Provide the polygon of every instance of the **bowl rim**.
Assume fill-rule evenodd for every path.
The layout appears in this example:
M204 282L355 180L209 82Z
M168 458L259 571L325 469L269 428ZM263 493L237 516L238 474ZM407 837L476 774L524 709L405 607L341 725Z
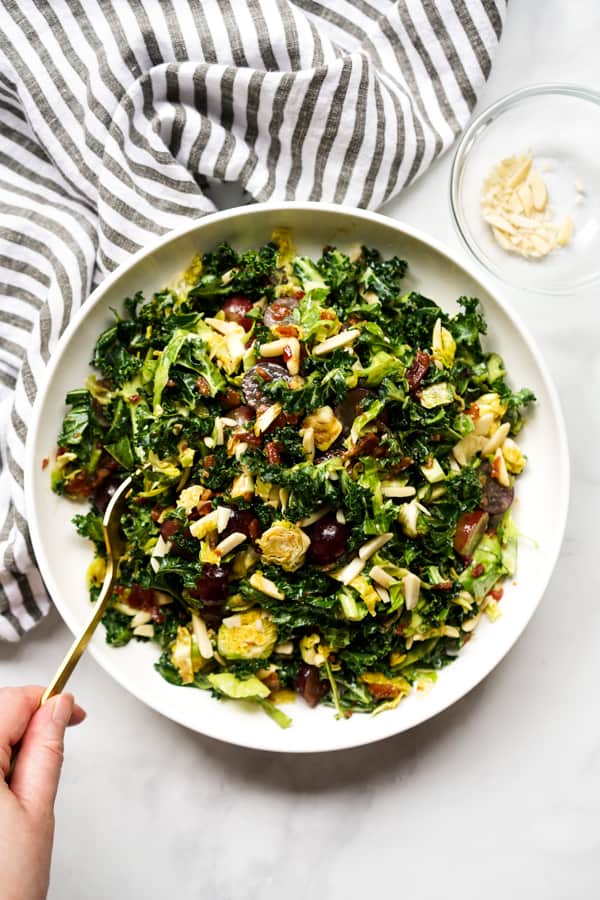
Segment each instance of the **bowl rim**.
M80 628L61 599L59 591L51 592L50 585L55 586L52 570L45 557L42 536L35 510L34 470L37 436L45 403L54 373L62 362L64 348L93 308L100 303L120 277L155 252L205 224L248 216L265 211L280 211L284 214L294 209L317 213L324 212L361 219L367 224L374 222L421 242L435 251L451 266L456 267L472 279L500 308L525 341L548 394L551 414L556 425L561 477L555 496L557 502L556 513L559 525L554 534L554 545L547 548L547 570L537 596L519 630L506 646L492 654L475 679L462 684L447 698L437 703L426 704L408 725L398 728L392 714L387 727L369 736L340 732L340 739L333 745L323 745L318 735L301 746L274 747L250 734L237 736L235 742L219 734L219 728L203 721L198 729L183 715L169 709L159 702L151 702L135 687L131 686L115 664L104 659L92 643L88 649L95 661L120 685L147 706L175 722L211 738L246 748L282 753L306 753L339 751L374 743L411 729L444 711L469 693L488 676L514 646L525 630L541 601L556 566L566 528L570 488L570 463L565 421L555 385L536 343L516 312L499 294L498 289L480 273L472 262L461 258L457 260L449 247L415 227L385 215L358 208L308 201L283 201L252 204L210 214L166 233L139 250L111 273L91 292L61 336L44 371L33 408L27 436L25 459L25 505L34 554L40 549L39 570L61 618L75 636Z
M583 278L563 287L549 288L528 284L524 288L505 276L502 268L489 263L467 236L459 196L459 190L465 163L474 144L492 122L522 101L537 96L558 95L570 97L590 102L600 108L600 92L576 83L543 82L517 89L503 96L488 106L472 120L458 141L451 165L449 199L451 218L462 242L472 256L487 272L513 288L522 289L549 296L559 296L571 294L576 290L600 282L600 273Z

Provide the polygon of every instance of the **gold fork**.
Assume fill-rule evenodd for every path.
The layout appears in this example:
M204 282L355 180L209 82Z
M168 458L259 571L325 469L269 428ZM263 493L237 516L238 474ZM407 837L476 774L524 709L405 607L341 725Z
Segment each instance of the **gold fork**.
M131 477L127 477L118 487L107 506L103 520L103 532L107 555L107 567L102 587L91 616L80 636L75 639L54 676L41 697L40 706L53 696L62 691L87 646L106 610L118 572L118 566L124 547L120 526L121 519L131 487Z
M121 483L113 495L107 507L103 520L103 532L107 555L106 571L102 587L91 616L83 631L73 642L52 679L41 697L39 706L44 705L48 699L62 691L79 660L88 646L89 642L105 612L112 594L112 589L117 576L119 561L125 548L120 526L121 520L131 488L131 475ZM20 742L13 747L9 772L6 780L10 781L20 746Z

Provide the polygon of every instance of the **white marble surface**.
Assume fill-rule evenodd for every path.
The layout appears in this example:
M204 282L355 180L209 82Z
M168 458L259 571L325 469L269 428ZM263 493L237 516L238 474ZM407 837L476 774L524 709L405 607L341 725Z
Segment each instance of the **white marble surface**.
M71 684L90 719L70 735L58 807L51 900L89 900L151 898L254 900L410 896L413 900L530 898L542 900L590 900L600 895L600 715L598 711L596 647L600 633L597 514L600 498L597 451L600 442L600 314L599 289L589 289L566 302L503 290L537 337L558 387L568 422L573 470L571 507L565 543L556 572L537 614L513 651L484 683L453 708L418 729L375 746L327 756L282 757L225 746L189 732L141 706L86 657ZM520 86L546 80L600 84L600 8L594 0L512 0L504 38L482 105ZM447 200L450 157L444 159L385 212L425 229L461 253L450 219ZM55 614L19 646L0 645L0 680L4 683L45 682L69 642L66 630ZM552 515L552 485L548 485L548 513Z

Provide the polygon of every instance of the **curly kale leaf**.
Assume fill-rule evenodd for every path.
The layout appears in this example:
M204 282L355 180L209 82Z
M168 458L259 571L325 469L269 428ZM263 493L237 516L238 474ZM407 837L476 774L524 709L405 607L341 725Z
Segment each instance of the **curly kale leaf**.
M239 255L226 243L221 243L214 252L205 254L202 259L202 268L200 277L197 283L189 292L189 298L225 297L240 293L254 300L266 296L272 299L277 278L276 270L278 247L273 243L269 243L256 250L249 250Z
M521 411L536 401L536 396L530 389L526 388L514 392L508 387L504 381L495 381L493 387L498 393L503 403L507 404L507 410L504 416L504 420L511 423L511 435L517 435L525 422Z
M198 474L199 480L202 485L213 491L218 492L226 490L230 485L232 480L240 471L240 466L239 461L228 456L226 446L217 446L205 459L203 465ZM191 480L195 480L193 475Z
M395 305L395 318L388 323L387 327L389 335L394 344L407 344L415 348L425 348L431 346L433 330L436 320L440 317L443 325L447 326L448 317L434 301L416 292L411 292L399 298Z
M86 389L70 391L66 396L66 403L71 406L63 421L63 426L57 442L60 447L72 449L76 451L90 438L94 418L92 409L91 396Z
M328 476L326 465L314 465L307 463L301 463L289 468L284 466L270 465L259 454L247 452L243 458L250 471L259 476L265 482L288 488L290 492L286 507L286 517L293 521L301 519L327 504L335 504L337 497L337 491Z
M395 256L385 260L377 249L369 249L363 245L362 250L361 262L364 267L359 279L361 285L364 290L375 293L382 304L387 305L393 305L401 294L401 282L407 272L407 262Z
M358 288L357 281L359 273L359 267L345 254L333 247L324 248L323 254L317 264L318 269L330 290L327 303L341 311L348 309L356 301L358 294Z
M109 607L103 617L102 622L106 630L106 639L107 643L117 647L124 646L132 639L133 635L130 625L130 617L120 612L113 607Z
M285 426L274 430L269 435L269 439L275 443L282 455L284 464L293 465L304 461L305 457L302 445L302 438L297 427L291 426Z
M451 317L445 325L453 336L457 344L457 351L459 356L461 347L468 348L474 355L477 362L482 356L480 340L480 335L485 334L487 330L487 325L480 311L479 301L475 298L460 297L457 302L462 307L462 311Z
M115 385L120 385L132 379L142 366L143 360L137 351L132 352L131 344L138 330L138 324L130 320L119 320L116 324L102 333L95 346L92 360L92 364L97 368Z
M103 550L105 545L102 521L102 517L92 510L85 514L79 514L73 517L73 522L79 535L92 541Z

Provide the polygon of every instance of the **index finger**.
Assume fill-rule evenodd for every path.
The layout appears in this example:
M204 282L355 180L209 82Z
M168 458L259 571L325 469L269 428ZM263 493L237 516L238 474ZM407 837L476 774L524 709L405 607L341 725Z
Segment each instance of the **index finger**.
M0 688L0 772L5 779L10 767L12 749L23 736L31 719L39 705L44 688L36 685L16 688L12 687Z

